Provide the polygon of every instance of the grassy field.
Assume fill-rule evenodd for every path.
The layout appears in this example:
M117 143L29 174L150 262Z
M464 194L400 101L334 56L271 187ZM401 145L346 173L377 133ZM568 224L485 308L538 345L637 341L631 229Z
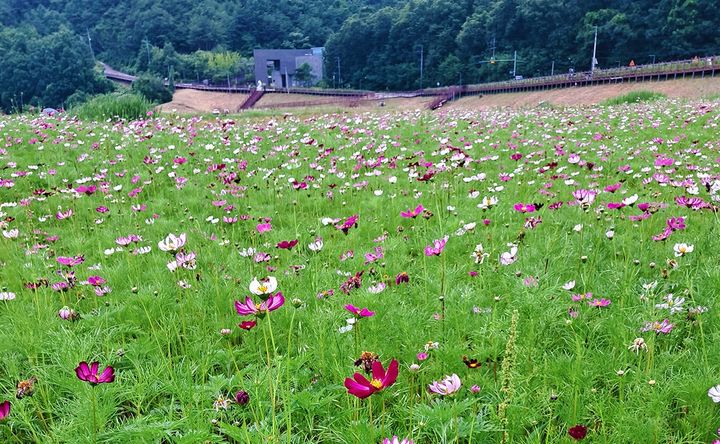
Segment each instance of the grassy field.
M718 197L720 182L719 101L660 101L616 106L512 111L376 112L253 118L152 116L135 122L86 122L65 115L0 117L0 349L0 423L2 443L379 443L393 435L420 443L640 443L710 443L720 427L717 361L720 351L717 292L720 287Z

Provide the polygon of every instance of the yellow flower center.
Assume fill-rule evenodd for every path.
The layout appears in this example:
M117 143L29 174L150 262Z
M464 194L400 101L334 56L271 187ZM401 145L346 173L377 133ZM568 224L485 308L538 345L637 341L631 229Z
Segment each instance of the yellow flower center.
M370 383L371 385L377 389L381 389L383 386L383 384L381 380L377 379L372 379Z
M264 285L260 285L258 288L258 290L262 293L266 293L268 289L268 287Z

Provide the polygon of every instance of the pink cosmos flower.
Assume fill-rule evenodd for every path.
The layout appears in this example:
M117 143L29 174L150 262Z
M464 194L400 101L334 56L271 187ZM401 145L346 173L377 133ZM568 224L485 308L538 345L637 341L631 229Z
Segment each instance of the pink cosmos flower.
M98 374L99 366L99 362L94 362L88 366L88 362L82 361L75 370L77 376L80 380L88 382L94 386L103 383L111 383L115 379L113 367L107 366L99 376Z
M257 325L257 322L252 320L250 321L244 321L237 325L242 329L247 330L249 331Z
M428 387L431 392L445 396L450 395L456 392L460 389L461 385L461 381L458 375L454 374L451 376L447 376L441 381L435 381L431 384Z
M611 301L607 299L603 298L599 299L596 298L591 301L588 301L588 305L592 306L593 307L598 307L598 308L602 307L606 307L610 305Z
M445 248L446 243L448 239L448 236L446 236L441 239L435 240L434 239L433 244L426 246L424 252L426 256L439 256Z
M375 313L366 308L362 308L362 309L351 304L345 305L345 309L349 311L358 317L370 317L374 315Z
M281 307L285 301L281 292L276 293L278 294L271 295L265 300L260 303L255 303L250 296L246 297L245 302L235 301L235 307L238 314L242 316L253 315L262 316Z
M78 265L84 262L84 258L83 254L78 256L70 257L65 257L61 256L56 258L57 262L61 264L70 267L74 267L72 266Z
M580 205L585 206L591 205L594 201L597 193L593 190L581 189L572 192L573 197L576 199L576 203Z
M641 330L642 332L653 331L657 334L668 334L673 330L674 325L670 323L668 319L665 319L661 322L657 321L653 322L647 322Z
M374 361L372 367L372 378L369 382L362 374L356 372L352 378L346 378L344 384L349 393L361 399L365 399L375 393L379 392L395 383L398 375L398 361L393 358L386 372L380 361Z
M403 211L400 213L401 217L406 218L415 218L419 215L424 211L424 208L422 204L420 204L414 209L408 209L407 211Z
M256 226L258 233L262 234L262 233L270 231L272 228L271 224L269 223L261 223Z
M402 283L408 283L409 281L409 276L407 272L402 272L397 275L395 280L396 284L396 285L400 285Z

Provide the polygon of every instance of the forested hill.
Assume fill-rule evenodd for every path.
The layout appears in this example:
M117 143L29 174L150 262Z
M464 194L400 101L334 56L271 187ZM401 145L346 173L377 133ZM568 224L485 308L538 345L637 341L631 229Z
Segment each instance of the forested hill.
M92 57L133 73L149 72L157 76L179 79L220 81L224 79L250 80L252 48L283 48L326 47L326 77L341 82L338 86L371 89L414 89L420 86L420 57L423 61L423 86L478 82L510 78L513 54L517 50L517 75L529 77L557 72L590 69L594 30L597 26L599 67L626 65L633 59L637 64L720 53L720 10L713 0L279 0L275 1L245 0L0 0L0 106L7 110L9 101L17 102L20 92L26 100L57 106L73 92L95 93L108 86L91 75ZM78 79L57 78L75 73ZM494 55L497 63L483 63Z

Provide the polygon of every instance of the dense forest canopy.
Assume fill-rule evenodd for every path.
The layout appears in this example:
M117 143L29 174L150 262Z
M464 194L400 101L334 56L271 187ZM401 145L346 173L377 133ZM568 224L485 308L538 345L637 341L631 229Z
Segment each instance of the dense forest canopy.
M561 71L590 69L594 30L598 28L598 62L600 67L627 65L631 59L639 64L720 53L720 10L712 0L381 0L280 0L272 2L256 0L0 0L0 106L7 111L22 92L26 102L59 106L74 92L91 94L107 88L92 71L93 58L134 73L149 73L164 78L172 75L179 80L252 81L252 49L326 47L326 79L334 79L338 86L371 89L412 89L420 87L420 60L422 55L424 86L472 83L509 78L513 67L511 62L479 63L494 56L498 60L509 60L517 50L517 75L532 77Z

